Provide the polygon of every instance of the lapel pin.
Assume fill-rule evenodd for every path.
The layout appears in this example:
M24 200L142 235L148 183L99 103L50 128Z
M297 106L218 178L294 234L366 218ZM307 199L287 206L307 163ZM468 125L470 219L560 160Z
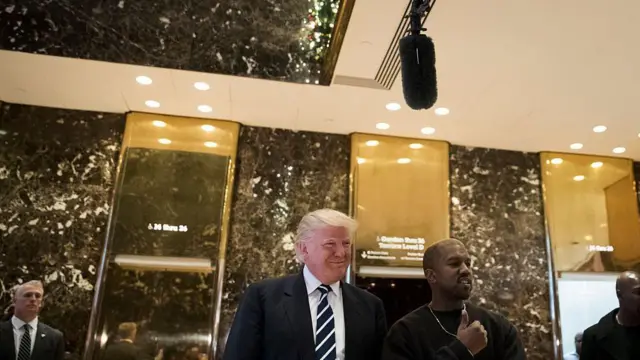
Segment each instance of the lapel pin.
M44 339L45 335L46 334L41 334L41 338L42 336Z

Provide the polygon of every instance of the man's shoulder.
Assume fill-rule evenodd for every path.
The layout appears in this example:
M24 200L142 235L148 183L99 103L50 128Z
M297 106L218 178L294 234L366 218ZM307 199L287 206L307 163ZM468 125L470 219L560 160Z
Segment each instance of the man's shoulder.
M274 289L283 288L289 285L295 281L300 275L296 274L294 275L290 275L281 277L271 278L264 279L251 284L248 286L248 290L269 291Z
M59 330L42 322L39 322L39 326L41 326L43 332L58 337L63 337L63 333Z
M426 323L425 319L427 314L429 314L428 309L428 305L422 305L405 315L399 319L392 325L392 329L407 328L411 328L417 324L422 324Z
M343 293L345 291L349 291L352 295L356 297L360 300L365 302L374 303L382 303L382 301L375 295L370 292L348 283L344 282L342 284Z

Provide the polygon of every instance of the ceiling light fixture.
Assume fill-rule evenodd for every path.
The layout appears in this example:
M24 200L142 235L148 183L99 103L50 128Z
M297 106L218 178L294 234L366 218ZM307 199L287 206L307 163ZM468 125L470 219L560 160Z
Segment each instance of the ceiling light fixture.
M210 89L210 85L204 82L195 82L194 84L194 88L201 91L206 91Z
M444 116L449 114L450 112L451 111L447 108L443 107L439 107L434 110L435 114L439 116Z
M159 140L158 138L158 142L161 144L162 144L166 145L171 144L172 141L168 139L164 138L160 138Z
M136 82L137 82L141 85L149 85L153 83L152 79L150 77L144 76L140 76L136 77Z
M390 128L390 125L387 123L377 123L376 126L377 129L382 130L386 130Z
M197 107L199 111L204 113L208 113L213 111L212 107L208 105L200 105Z
M579 143L574 143L570 145L570 148L574 150L579 150L583 148L583 144Z
M205 124L206 125L202 125L201 128L202 130L207 132L211 132L215 130L215 127L213 125Z
M400 164L407 164L411 162L411 159L407 158L400 158L396 161Z
M152 125L157 127L162 128L166 127L167 124L163 121L157 120L153 120L152 123Z
M625 152L626 150L626 148L622 147L617 147L613 149L613 152L617 154L621 154Z
M214 148L218 146L219 145L215 142L208 141L204 143L205 146L210 148Z
M607 127L603 125L599 125L592 128L595 133L602 133L606 131L607 129Z
M379 145L379 141L375 140L370 140L365 142L366 146L372 147L377 146Z
M396 111L401 109L401 105L397 103L393 102L392 103L388 103L386 106L386 109L390 111Z
M421 129L421 133L425 135L431 135L435 133L435 128L431 127L425 127Z
M552 160L551 158L551 163L555 165L559 165L563 163L563 159L561 158L553 158Z
M152 100L148 100L144 102L147 107L153 108L157 108L160 107L160 103L158 101Z
M413 143L408 146L412 149L419 149L423 148L423 145L419 143Z
M576 181L583 181L585 178L586 177L582 175L578 175L574 177L573 180Z
M603 162L593 162L591 165L592 168L599 168L603 166Z

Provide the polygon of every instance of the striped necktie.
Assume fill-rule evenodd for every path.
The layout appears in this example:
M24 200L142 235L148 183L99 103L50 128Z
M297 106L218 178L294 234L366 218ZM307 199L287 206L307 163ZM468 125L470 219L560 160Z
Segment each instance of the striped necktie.
M321 298L317 310L316 335L315 333L316 343L315 351L316 355L316 360L336 360L336 349L335 330L334 315L328 301L328 295L331 289L328 285L321 285L317 288L321 293Z
M24 332L21 339L20 344L17 360L30 360L31 356L31 333L30 335L31 327L28 323L22 326Z

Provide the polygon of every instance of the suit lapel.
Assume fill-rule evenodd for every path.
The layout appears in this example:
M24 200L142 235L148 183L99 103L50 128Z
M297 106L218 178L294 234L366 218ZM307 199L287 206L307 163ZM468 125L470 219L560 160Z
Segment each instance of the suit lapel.
M15 342L14 338L13 329L11 321L7 321L0 324L0 355L4 354L8 355L8 359L14 359L16 356Z
M31 357L33 359L45 358L44 353L45 345L45 341L47 341L47 331L41 323L38 323L36 332L35 337L35 342Z
M630 360L625 350L627 344L624 339L616 335L614 331L617 326L617 323L615 319L618 310L616 309L604 317L599 323L599 330L596 335L603 349L611 355L611 357L617 360Z
M311 360L315 359L315 344L313 336L313 329L311 319L311 315L307 291L304 279L302 273L300 275L292 278L285 288L285 296L283 302L284 309L287 315L288 320L293 330L293 334L296 342L301 359L306 360Z
M361 315L361 307L351 287L341 282L343 308L344 310L345 340L345 359L356 359L360 358L359 353L361 347L358 342L359 336L358 320Z

